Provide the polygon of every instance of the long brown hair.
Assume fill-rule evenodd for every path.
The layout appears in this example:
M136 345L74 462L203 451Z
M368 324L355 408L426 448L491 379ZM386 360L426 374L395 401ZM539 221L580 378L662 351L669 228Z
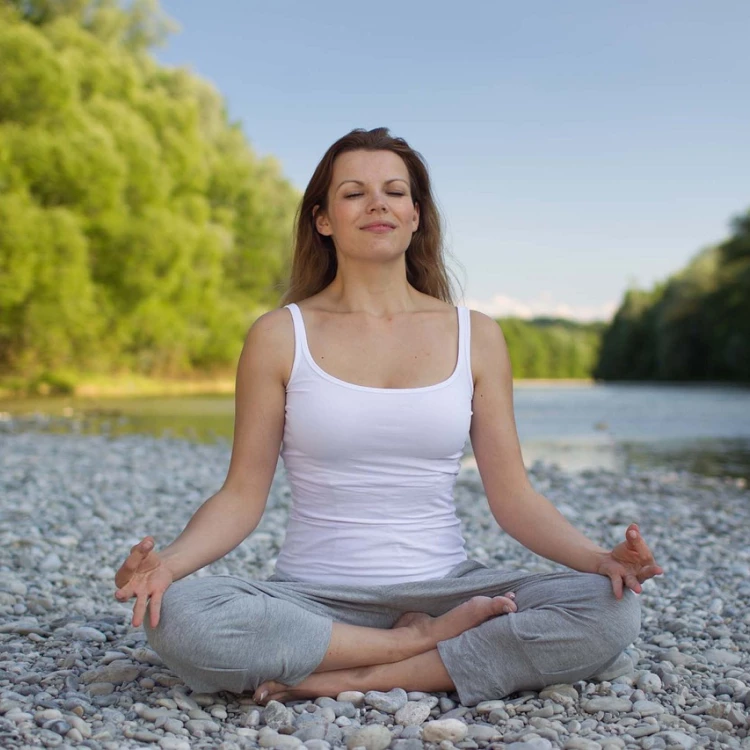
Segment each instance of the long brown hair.
M333 173L334 160L342 153L358 150L376 151L387 150L400 156L408 169L412 199L420 208L419 227L413 235L406 254L407 281L419 291L452 304L454 300L453 284L446 267L441 218L432 193L428 169L422 156L410 147L404 139L392 137L387 128L355 129L331 145L318 165L306 189L297 212L292 265L288 287L281 301L281 305L299 301L318 293L332 282L337 273L337 258L332 238L320 234L315 227L313 209L317 205L322 212L327 209L327 196Z

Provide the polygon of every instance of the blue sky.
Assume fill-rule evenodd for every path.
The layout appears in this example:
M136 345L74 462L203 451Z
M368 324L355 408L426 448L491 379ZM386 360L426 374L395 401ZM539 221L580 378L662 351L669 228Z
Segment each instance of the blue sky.
M663 0L659 2L599 0L442 3L422 0L382 3L229 0L162 0L162 8L182 26L155 55L162 63L187 66L212 82L226 98L231 119L240 121L255 151L277 157L286 176L302 190L327 146L354 127L386 126L425 155L448 227L447 238L469 304L492 314L565 314L580 318L607 317L629 285L648 286L680 269L699 249L727 237L729 218L750 208L750 4L745 0Z

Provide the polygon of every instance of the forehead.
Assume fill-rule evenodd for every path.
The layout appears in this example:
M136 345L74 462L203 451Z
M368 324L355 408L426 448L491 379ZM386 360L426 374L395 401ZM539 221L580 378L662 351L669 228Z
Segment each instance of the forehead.
M401 157L393 152L384 150L380 151L371 151L360 150L342 153L335 159L333 167L333 185L335 186L348 179L365 182L370 181L378 181L399 178L409 181L409 173L405 163Z

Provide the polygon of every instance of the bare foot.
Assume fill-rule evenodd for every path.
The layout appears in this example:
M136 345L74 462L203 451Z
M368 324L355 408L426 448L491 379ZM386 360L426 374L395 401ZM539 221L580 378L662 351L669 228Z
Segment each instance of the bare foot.
M253 694L253 700L260 705L266 705L269 701L274 700L282 702L320 697L319 691L307 690L303 688L298 689L275 681L268 681L261 684Z
M407 612L399 618L392 628L411 628L426 641L427 649L432 648L440 641L455 637L495 616L515 612L517 608L514 599L515 595L511 592L506 596L489 597L483 596L476 596L438 617L433 617L424 613L414 612Z

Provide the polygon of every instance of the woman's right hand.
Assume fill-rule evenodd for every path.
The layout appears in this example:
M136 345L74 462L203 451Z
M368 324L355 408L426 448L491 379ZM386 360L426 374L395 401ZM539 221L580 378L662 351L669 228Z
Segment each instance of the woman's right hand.
M163 559L154 551L155 541L150 535L131 548L130 554L115 575L115 583L118 588L114 597L123 602L135 596L136 601L133 613L132 625L137 628L142 624L147 606L150 599L150 624L154 628L158 625L163 594L174 581L173 575Z

